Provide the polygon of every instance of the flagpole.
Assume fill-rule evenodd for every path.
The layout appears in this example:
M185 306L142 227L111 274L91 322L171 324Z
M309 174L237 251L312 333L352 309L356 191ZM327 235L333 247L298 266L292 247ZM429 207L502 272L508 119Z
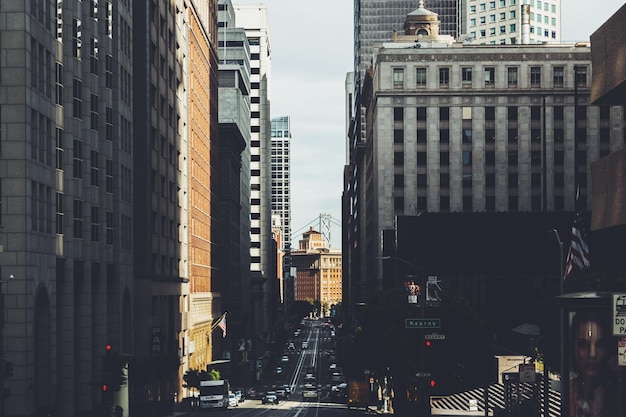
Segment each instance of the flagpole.
M215 330L219 325L219 324L224 317L226 316L227 312L225 312L217 318L214 322L211 327L211 332Z
M565 384L568 382L566 376L568 373L566 368L565 351L565 330L566 324L565 317L565 313L563 309L560 310L560 358L561 380L561 404L562 416L564 399L567 397ZM560 295L563 295L564 291L564 279L563 243L559 235L558 230L552 228L551 232L553 232L557 240L559 247L559 263L560 269L559 273L560 285ZM549 388L544 387L544 413L545 417L549 417ZM547 377L548 376L546 362L544 353L544 371L545 385L548 382Z

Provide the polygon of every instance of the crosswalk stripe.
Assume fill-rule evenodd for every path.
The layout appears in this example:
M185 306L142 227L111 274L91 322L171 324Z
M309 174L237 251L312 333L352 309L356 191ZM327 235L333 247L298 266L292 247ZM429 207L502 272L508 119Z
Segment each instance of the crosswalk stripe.
M463 411L469 409L470 400L477 400L477 403L479 411L484 411L483 396L483 388L477 388L468 391L440 397L435 396L431 397L431 408L439 410L454 410ZM505 407L505 396L504 383L491 384L488 388L488 403L490 409ZM561 392L550 389L549 392L548 403L549 413L550 417L559 417L561 409ZM527 399L532 398L533 392L533 387L529 384L520 384L520 397ZM543 384L539 383L537 389L540 407L543 407L544 397Z

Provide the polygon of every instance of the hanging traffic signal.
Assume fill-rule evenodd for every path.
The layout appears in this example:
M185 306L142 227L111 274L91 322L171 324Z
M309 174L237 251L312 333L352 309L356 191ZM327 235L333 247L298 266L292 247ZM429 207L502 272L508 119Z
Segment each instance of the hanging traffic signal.
M107 354L110 354L112 350L112 346L110 344L106 344L105 346L105 350Z
M430 379L429 384L430 388L434 388L436 384L435 380L434 379Z
M425 346L427 347L431 347L431 342L430 340L426 340L425 342Z
M105 392L106 392L108 388L107 385L108 384L102 384L102 391Z

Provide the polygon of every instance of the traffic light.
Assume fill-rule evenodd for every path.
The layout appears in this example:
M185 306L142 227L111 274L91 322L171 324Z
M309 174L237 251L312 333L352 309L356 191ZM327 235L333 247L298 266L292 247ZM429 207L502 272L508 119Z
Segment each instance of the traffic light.
M3 374L5 378L12 377L14 374L13 362L7 361L8 360L4 360L3 363L4 370Z
M429 382L429 386L431 389L435 388L436 382L435 380L431 378Z
M428 348L431 347L432 342L430 340L426 340L425 342L425 346Z

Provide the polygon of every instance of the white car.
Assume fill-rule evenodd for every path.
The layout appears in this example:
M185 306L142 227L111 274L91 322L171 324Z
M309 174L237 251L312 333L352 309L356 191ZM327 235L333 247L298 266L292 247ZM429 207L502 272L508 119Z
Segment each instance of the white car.
M228 407L236 407L239 405L239 401L235 393L230 392L228 398Z
M307 341L303 341L302 344L302 349L307 349L308 347L308 343Z
M273 404L277 405L279 402L277 395L275 391L269 391L263 396L262 400L262 404Z
M281 359L281 362L285 363L289 362L289 357L287 355L283 355Z

